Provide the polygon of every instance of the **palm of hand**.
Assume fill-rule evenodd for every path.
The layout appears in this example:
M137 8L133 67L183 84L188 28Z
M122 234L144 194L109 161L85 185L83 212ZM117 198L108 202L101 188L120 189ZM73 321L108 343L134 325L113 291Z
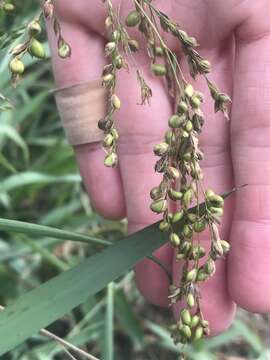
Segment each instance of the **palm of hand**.
M270 27L267 17L270 7L269 0L256 1L232 0L225 3L212 0L174 0L168 1L155 1L155 5L174 19L189 34L196 37L201 46L200 53L212 62L213 68L210 78L225 92L233 98L231 122L225 121L221 115L214 116L211 98L207 95L203 109L208 118L201 140L201 146L205 154L203 165L205 187L211 187L219 193L245 183L250 185L238 193L235 200L227 202L221 233L225 239L230 239L232 250L228 261L219 263L216 275L202 286L203 310L210 323L213 334L220 332L230 324L235 310L234 302L252 311L262 312L270 310L270 282L269 278L270 234L270 133L267 114L270 110L270 78L266 71L270 58ZM77 147L76 156L87 188L94 204L101 214L113 218L128 216L130 231L135 231L158 219L149 210L149 191L161 180L153 171L155 160L152 150L153 145L159 142L167 129L167 121L173 111L173 105L167 95L162 83L152 77L149 71L149 63L145 55L139 55L136 59L153 91L151 107L137 106L139 95L135 72L132 66L130 72L120 71L117 92L123 104L117 120L117 126L122 136L119 145L120 167L116 169L103 168L103 153L98 144L91 144ZM105 11L101 1L78 0L65 7L65 0L58 0L59 17L63 20L63 32L73 48L73 57L64 64L54 57L56 81L61 85L68 85L99 77L103 66L104 28ZM167 305L167 277L157 265L145 260L136 267L137 284L146 298L157 305ZM165 246L155 254L171 269L176 282L180 266L172 262L173 256L171 247ZM122 1L121 11L125 16L132 7L132 1ZM174 39L168 37L169 45L181 56L179 46ZM207 90L203 80L199 80L195 86L206 94ZM112 1L115 6L119 5L120 1ZM201 241L207 241L206 233ZM139 40L141 35L134 34Z

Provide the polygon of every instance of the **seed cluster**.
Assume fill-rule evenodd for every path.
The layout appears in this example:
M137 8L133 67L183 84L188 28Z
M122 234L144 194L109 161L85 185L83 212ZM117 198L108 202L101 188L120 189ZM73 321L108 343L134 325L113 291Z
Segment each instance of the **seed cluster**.
M54 32L57 37L58 53L61 58L65 58L70 56L71 52L71 48L63 38L61 34L61 27L59 23L55 14L53 0L45 0L42 6L42 12L39 17L36 19L28 23L25 30L25 38L24 42L18 44L13 47L10 51L12 58L9 64L9 68L12 78L12 82L15 86L22 76L25 70L25 66L23 62L23 57L28 53L33 57L37 59L44 59L46 56L44 48L41 42L37 39L42 32L41 21L41 16L43 12L45 18L52 21L53 25ZM5 11L11 11L11 7L15 6L9 3L5 3L1 5ZM8 7L9 10L5 9Z
M110 57L111 63L104 68L103 75L103 82L109 90L109 113L107 117L101 120L99 125L106 134L103 145L108 154L104 163L108 166L116 166L117 160L113 122L111 118L113 114L120 106L120 101L114 92L116 81L116 73L122 66L118 67L116 61L121 55L121 45L125 50L125 40L129 39L125 28L135 27L143 34L152 72L154 76L160 77L166 80L168 91L176 103L175 113L168 119L168 130L165 134L163 141L154 147L154 153L158 158L154 168L156 172L163 174L161 182L151 190L150 194L152 201L150 206L152 211L163 216L160 226L160 231L167 231L170 244L175 250L176 261L181 261L181 273L177 282L170 285L169 290L169 301L171 305L175 304L180 301L183 305L178 321L171 328L173 338L175 342L188 343L209 334L209 323L204 318L201 307L200 283L214 275L216 267L216 260L226 255L230 247L228 242L220 238L218 226L223 214L224 201L223 197L215 193L212 189L204 190L203 183L203 172L199 162L205 157L199 145L199 136L202 131L206 120L201 107L204 100L203 94L194 89L193 85L186 81L176 55L166 44L162 35L162 30L174 36L181 46L186 59L191 77L196 80L197 76L204 76L213 101L215 111L222 111L227 118L227 104L231 99L225 94L220 92L218 88L208 79L208 75L211 71L211 63L197 52L198 44L195 38L191 37L166 15L158 10L149 0L133 0L134 8L126 18L124 27L112 9L110 0L106 1L109 11L109 16L106 21L112 26L111 39L107 44L105 49L106 55ZM141 87L144 91L143 103L152 95L152 91L142 80L139 72L138 79ZM202 245L199 234L207 230L209 238L209 244ZM195 205L194 210L190 211L191 205ZM198 202L203 199L203 206Z

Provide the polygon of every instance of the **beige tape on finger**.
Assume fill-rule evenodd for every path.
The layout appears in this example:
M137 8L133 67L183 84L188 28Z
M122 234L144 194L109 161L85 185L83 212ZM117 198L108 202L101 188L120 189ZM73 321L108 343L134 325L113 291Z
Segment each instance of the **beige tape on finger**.
M89 82L80 84L65 88L55 90L55 97L58 109L66 135L71 145L77 145L102 141L104 136L102 131L98 127L98 121L102 118L106 116L107 96L107 91L102 87L101 80L93 80Z

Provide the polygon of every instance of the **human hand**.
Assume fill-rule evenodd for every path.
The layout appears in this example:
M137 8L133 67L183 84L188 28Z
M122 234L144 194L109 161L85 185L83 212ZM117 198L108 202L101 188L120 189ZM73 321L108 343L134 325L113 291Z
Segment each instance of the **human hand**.
M214 115L211 98L206 94L203 110L207 119L200 143L205 155L202 165L205 176L204 185L222 193L235 185L250 184L236 194L235 199L226 201L225 212L221 229L222 238L231 240L231 252L227 261L219 261L215 276L202 285L202 308L206 318L210 321L211 333L216 334L227 328L233 319L236 303L252 312L266 312L270 310L270 199L270 129L269 125L270 103L270 75L266 72L270 61L270 25L268 18L270 7L269 1L233 0L224 1L206 0L182 0L158 1L154 2L159 9L173 18L189 34L196 37L200 45L200 53L212 62L213 70L211 78L221 89L232 97L231 122L224 120L222 114ZM158 219L149 209L149 191L160 182L160 174L154 174L155 157L152 150L154 145L161 141L167 128L167 122L174 109L162 83L151 75L146 55L138 55L136 59L153 91L151 106L138 106L139 97L135 69L131 67L129 74L123 70L119 74L116 92L122 102L122 107L118 114L116 125L120 132L119 153L119 167L112 169L105 168L103 164L104 153L99 143L75 146L76 157L88 192L94 206L103 216L114 219L128 217L130 232L135 232ZM53 52L53 64L57 86L69 86L100 77L104 61L104 22L106 14L102 2L82 0L70 1L67 7L65 0L57 0L57 9L64 34L72 48L72 58L64 60L58 59L52 34L50 35ZM135 268L138 286L146 298L154 304L167 306L168 280L163 270L149 260L144 260ZM173 250L167 244L155 253L171 270L175 279L179 276L179 265L173 262ZM180 45L173 38L165 36L169 46L175 50L181 59ZM124 18L132 7L132 1L122 1L121 9ZM197 80L196 88L208 95L204 80ZM200 240L207 243L207 232ZM121 1L116 0L112 2L116 7ZM141 39L140 35L133 32L134 37Z

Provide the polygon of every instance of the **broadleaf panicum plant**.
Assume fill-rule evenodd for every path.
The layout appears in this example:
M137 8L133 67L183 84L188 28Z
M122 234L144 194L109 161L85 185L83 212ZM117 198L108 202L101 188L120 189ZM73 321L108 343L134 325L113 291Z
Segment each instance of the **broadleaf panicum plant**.
M164 136L164 140L153 148L158 159L154 171L163 174L162 182L151 190L151 210L163 217L160 227L161 231L168 232L168 238L176 254L176 260L182 263L181 275L179 283L171 283L169 290L169 301L171 305L181 301L183 308L176 323L171 326L172 337L176 343L188 343L209 334L209 325L202 312L201 307L200 283L210 278L215 272L215 261L226 255L230 247L228 242L220 238L218 226L223 214L224 199L211 189L205 190L203 184L203 173L200 163L204 156L199 144L199 137L206 119L200 107L205 97L186 80L176 54L166 43L162 35L164 31L178 40L188 63L190 74L195 81L198 76L204 77L214 103L215 111L222 111L227 119L227 108L230 98L219 90L208 78L211 68L210 62L202 57L197 50L198 46L196 39L190 36L177 24L165 14L159 11L150 0L133 0L134 10L129 13L124 24L120 19L118 11L114 9L110 0L102 0L107 11L105 26L110 38L105 47L105 56L109 60L102 73L102 83L108 91L108 115L97 124L105 132L103 147L106 153L105 166L114 167L118 164L117 145L119 135L114 122L114 115L121 107L121 101L115 92L118 71L128 68L128 60L134 58L132 54L141 50L137 41L129 35L128 28L137 28L144 38L145 46L149 59L149 65L154 76L163 77L167 85L167 92L176 101L175 113L167 120L169 129ZM42 45L37 38L42 30L40 22L42 13L51 22L57 41L59 57L65 58L71 55L71 48L62 36L61 27L54 10L54 1L47 0L42 3L42 12L25 27L24 41L14 46L10 51L12 58L9 64L13 85L17 84L24 72L23 58L27 53L36 58L42 59L46 56ZM141 104L149 103L153 94L141 71L137 69L138 84L141 94ZM210 251L201 245L199 234L209 228L210 240ZM2 2L0 7L5 11L13 11L13 5ZM179 232L177 225L181 221L184 225ZM195 211L189 212L191 204L195 205ZM204 206L198 206L202 198ZM2 100L8 101L3 95Z
M202 57L197 50L199 46L195 38L191 37L176 23L165 14L158 10L151 0L133 0L134 10L130 12L123 23L119 17L110 0L103 0L108 14L104 25L111 38L105 47L105 55L109 62L104 68L102 76L103 84L108 90L108 115L99 121L99 126L105 133L103 147L106 153L105 165L112 167L117 166L117 143L119 136L114 124L113 114L121 108L121 102L115 92L118 71L128 67L129 56L140 50L138 42L129 36L128 28L137 28L144 38L145 48L149 58L149 65L154 76L163 77L167 85L167 91L176 103L175 113L167 120L169 129L164 136L164 140L154 147L154 154L159 158L155 166L155 171L164 175L161 182L151 190L151 211L164 216L159 230L168 232L168 239L175 252L176 261L181 261L182 266L180 281L169 286L169 301L171 305L181 301L183 308L176 323L170 327L175 343L185 344L197 340L210 333L209 324L203 315L201 306L200 284L215 274L215 261L229 253L230 244L220 238L218 227L223 213L224 199L211 189L205 190L203 184L203 173L200 163L204 156L199 143L199 136L203 129L205 118L201 108L205 96L198 91L186 80L176 54L166 43L162 34L164 32L176 38L181 46L189 68L190 75L195 81L198 76L204 77L214 103L215 112L221 111L228 119L227 104L231 101L228 95L222 93L208 77L211 70L211 63ZM141 90L142 104L149 102L153 92L146 83L141 72L137 70L139 86ZM209 229L210 251L201 245L199 234L207 229ZM189 213L190 204L197 204L195 212ZM177 232L177 224L184 221L184 226ZM199 202L202 197L205 203L203 207L199 206Z

